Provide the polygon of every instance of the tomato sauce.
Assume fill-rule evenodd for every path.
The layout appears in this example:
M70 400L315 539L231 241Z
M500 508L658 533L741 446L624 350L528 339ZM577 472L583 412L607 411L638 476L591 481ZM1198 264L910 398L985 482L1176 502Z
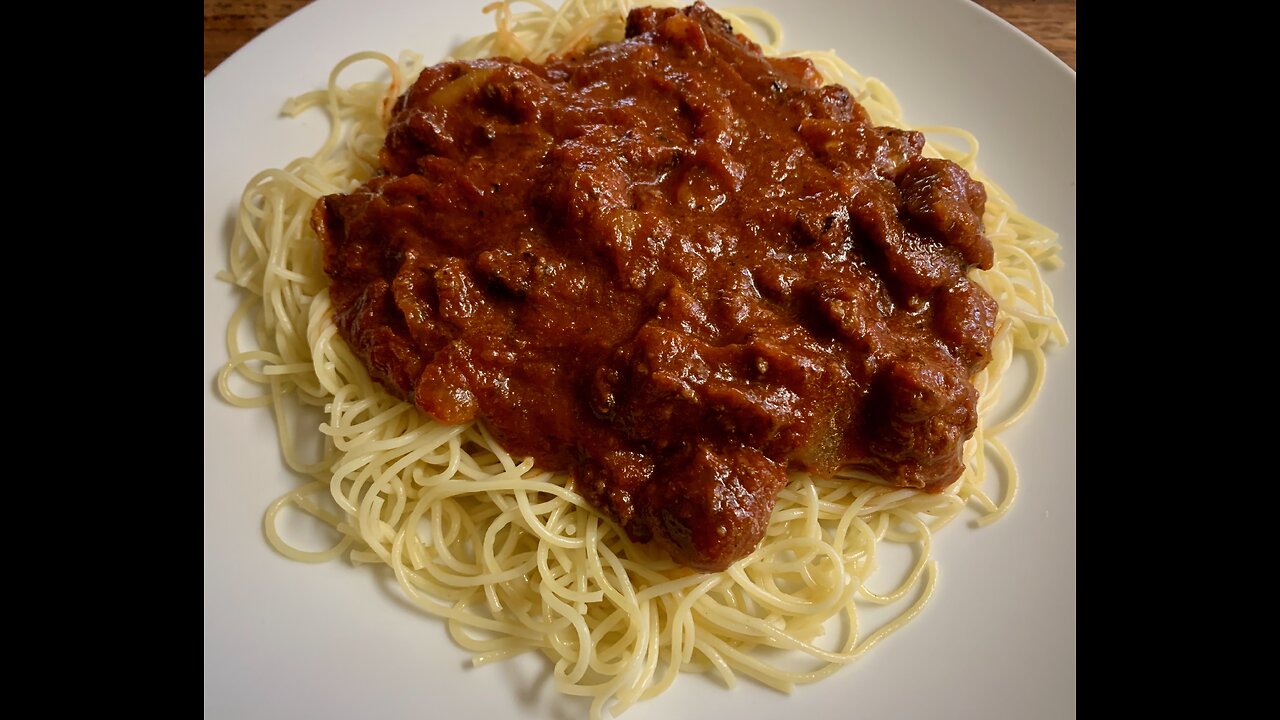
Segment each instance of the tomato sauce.
M680 563L720 571L756 548L790 469L828 475L847 465L871 470L890 484L936 493L962 473L962 445L975 429L977 396L971 377L988 362L997 309L992 298L966 277L972 267L990 268L993 248L982 232L985 189L954 162L921 157L922 134L874 125L846 88L823 84L809 60L768 58L701 3L682 10L639 8L630 12L625 39L537 63L496 58L428 67L396 104L377 175L353 193L322 198L314 212L339 329L375 379L443 423L482 419L508 451L572 473L574 488L641 542L656 540Z

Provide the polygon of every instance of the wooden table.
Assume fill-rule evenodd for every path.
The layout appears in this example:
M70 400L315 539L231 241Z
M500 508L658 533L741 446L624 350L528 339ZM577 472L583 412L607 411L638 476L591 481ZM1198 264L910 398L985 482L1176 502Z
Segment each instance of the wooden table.
M312 0L204 0L204 71L206 75L227 57L260 33ZM1042 44L1074 70L1076 66L1076 0L976 0L979 4L998 15Z

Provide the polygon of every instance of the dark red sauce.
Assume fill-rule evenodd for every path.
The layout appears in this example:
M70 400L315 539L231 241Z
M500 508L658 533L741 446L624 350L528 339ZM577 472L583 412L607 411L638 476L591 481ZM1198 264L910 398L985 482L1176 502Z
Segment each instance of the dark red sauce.
M312 220L323 244L337 323L345 339L386 387L446 424L482 418L508 451L572 473L576 489L639 541L658 540L681 564L720 570L757 546L790 468L827 476L845 465L870 469L894 485L939 492L963 470L961 448L976 426L976 393L970 378L988 362L997 305L965 276L970 267L990 268L993 250L982 229L985 189L951 161L921 158L922 135L875 125L843 86L824 86L808 60L768 58L700 3L684 10L639 8L628 17L626 39L537 64L500 59L447 63L427 69L396 104L378 175L353 193L322 198Z

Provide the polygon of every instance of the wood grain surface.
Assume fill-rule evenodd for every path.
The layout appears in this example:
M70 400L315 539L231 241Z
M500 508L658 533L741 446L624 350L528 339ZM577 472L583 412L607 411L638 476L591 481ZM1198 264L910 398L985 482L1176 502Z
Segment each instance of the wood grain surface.
M312 0L204 0L204 71L206 75L230 55L257 35L305 5ZM1076 0L977 0L978 4L988 9L1039 42L1074 70L1076 66Z

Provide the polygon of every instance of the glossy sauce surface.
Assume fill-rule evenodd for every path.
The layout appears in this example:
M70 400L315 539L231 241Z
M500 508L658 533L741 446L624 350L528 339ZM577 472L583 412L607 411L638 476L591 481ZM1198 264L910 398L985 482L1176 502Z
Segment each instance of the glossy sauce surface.
M894 485L939 491L963 471L961 448L976 426L976 394L970 378L988 362L997 305L966 273L992 264L992 247L981 231L985 189L952 162L921 157L922 135L873 125L843 86L824 86L808 60L768 58L700 3L685 10L638 8L628 18L627 39L536 64L499 59L447 63L427 69L396 104L378 175L350 195L327 196L317 206L312 223L323 241L338 329L377 380L444 423L482 419L508 451L572 473L575 488L640 542L657 540L680 562L704 570L721 570L756 547L791 468L827 476L844 466L862 466Z

